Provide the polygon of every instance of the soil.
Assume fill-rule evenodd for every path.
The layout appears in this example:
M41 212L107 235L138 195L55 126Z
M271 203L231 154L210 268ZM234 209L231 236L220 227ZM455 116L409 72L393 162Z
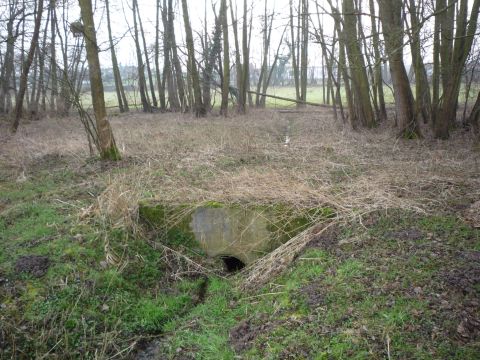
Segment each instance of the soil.
M304 286L300 289L300 293L306 298L306 303L310 309L314 309L324 305L325 303L325 285L322 278L311 282Z
M466 295L467 294L475 295L480 298L480 251L461 252L461 258L465 259L465 262L457 267L448 270L441 275L443 282L446 286Z
M464 212L464 216L465 218L473 227L480 228L480 200L479 200L469 206Z
M407 230L403 230L394 232L390 232L386 234L387 237L392 238L398 240L403 240L416 241L422 239L424 236L423 232L417 229L405 229Z
M260 324L255 324L255 322L252 318L247 320L244 320L230 330L229 336L230 340L229 341L232 347L235 349L236 353L240 353L247 350L252 347L254 342L257 337L270 331L275 325L274 323L266 321L260 321Z
M317 248L325 250L330 252L336 249L338 244L339 239L338 239L340 231L337 226L331 226L323 232L321 234L317 235L308 243L307 248Z
M14 268L17 273L27 273L33 276L38 278L43 276L47 271L50 265L50 261L47 256L27 255L19 258L16 262Z

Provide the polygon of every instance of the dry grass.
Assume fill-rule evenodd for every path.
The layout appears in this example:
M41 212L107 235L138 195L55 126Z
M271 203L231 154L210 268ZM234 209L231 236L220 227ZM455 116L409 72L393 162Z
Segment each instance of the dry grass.
M274 111L253 111L246 117L196 119L188 115L172 114L143 114L135 113L111 117L118 144L131 170L126 172L112 172L105 180L108 186L102 202L104 208L117 220L124 216L120 209L133 209L140 198L153 196L165 201L186 202L216 201L274 203L279 201L301 207L330 205L340 212L360 214L374 210L394 208L405 208L424 211L446 207L451 199L459 196L477 199L479 194L479 168L478 153L472 151L470 135L458 131L451 140L443 142L430 139L409 141L396 140L394 129L384 127L370 131L354 132L333 121L328 111L324 109L316 112L278 114ZM17 174L28 176L38 168L34 165L50 154L68 155L78 167L83 166L88 155L86 138L77 119L49 119L24 125L15 137L5 134L4 127L0 149L0 162L17 168ZM285 146L285 134L291 138L289 144Z
M364 215L374 211L398 208L422 212L432 212L477 201L480 197L480 170L478 156L472 149L470 134L459 131L448 141L437 141L432 139L403 141L395 138L395 130L385 125L374 130L354 132L334 120L327 109L316 110L315 111L280 113L272 110L252 111L248 116L242 117L196 119L189 115L175 114L147 114L133 113L110 117L118 144L124 156L123 164L129 171L108 171L88 173L107 186L94 209L101 219L114 226L135 228L138 201L143 198L155 198L166 202L198 204L207 201L268 204L284 203L298 210L326 205L336 210L336 222L353 218L361 222ZM88 150L86 138L77 119L49 119L24 125L15 137L4 133L0 147L0 162L15 168L18 178L31 176L52 153L67 156L71 165L78 170L87 166ZM306 231L248 269L247 277L253 284L255 276L261 284L273 262L278 265L280 257L286 263L300 251L309 236ZM284 143L287 135L290 142Z

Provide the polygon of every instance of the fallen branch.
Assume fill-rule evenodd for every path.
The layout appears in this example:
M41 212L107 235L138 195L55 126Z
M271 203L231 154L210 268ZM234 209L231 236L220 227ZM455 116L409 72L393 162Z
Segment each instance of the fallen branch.
M328 108L332 108L332 106L330 105L310 102L288 98L283 97L264 93L262 93L250 90L247 90L247 93L252 94L256 94L256 95L268 97L280 100L292 102L305 105L320 107Z
M242 276L239 287L242 291L246 291L261 287L283 272L293 261L311 240L324 232L333 225L338 224L338 219L334 219L329 221L325 224L316 224L308 228L291 239L270 253L254 262L244 269L239 275ZM321 230L317 230L320 225Z

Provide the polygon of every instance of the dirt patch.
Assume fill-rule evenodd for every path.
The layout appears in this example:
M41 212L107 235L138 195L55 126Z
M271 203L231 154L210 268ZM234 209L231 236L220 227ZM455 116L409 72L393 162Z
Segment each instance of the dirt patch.
M272 329L275 325L274 323L267 321L260 315L260 324L254 324L254 321L251 319L242 321L236 326L230 330L229 337L229 341L231 345L237 353L240 353L247 350L252 347L254 342L257 337L264 334Z
M465 294L478 293L479 289L478 287L480 284L480 266L474 267L465 266L463 267L447 271L446 273L442 274L443 281L447 286L455 289Z
M310 358L310 352L301 345L303 344L292 344L283 349L279 356L279 359L285 360L290 359L294 360L295 359L305 359Z
M466 209L464 213L464 217L472 226L476 228L480 228L480 200L475 202Z
M414 229L407 229L399 231L394 232L390 232L386 234L387 237L392 238L398 240L402 240L417 241L423 238L424 236L423 232L417 229L412 228Z
M446 286L464 294L470 294L480 296L480 251L465 251L460 254L460 258L464 259L465 263L457 267L447 270L440 274L440 277Z
M321 278L317 280L313 281L304 286L300 289L300 293L305 297L306 303L310 309L314 309L319 307L325 305L325 286Z
M316 236L308 243L307 248L319 248L327 251L331 251L336 249L338 244L338 239L340 231L339 226L332 226L320 234Z
M23 256L18 259L15 264L14 268L17 273L27 273L35 277L42 277L47 271L50 265L50 261L47 256L27 255L28 256Z
M480 332L480 319L473 308L467 308L462 311L460 315L461 319L458 325L456 330L458 335L463 341L467 341L479 338ZM478 303L476 303L476 307L478 310Z

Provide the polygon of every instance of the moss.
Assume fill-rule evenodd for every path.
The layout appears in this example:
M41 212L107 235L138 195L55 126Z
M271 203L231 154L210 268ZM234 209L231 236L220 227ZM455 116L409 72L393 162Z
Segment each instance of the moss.
M272 221L268 228L268 230L274 233L275 243L284 243L313 224L321 220L332 218L335 214L331 208L325 207L313 208L302 211L299 211L283 204L278 204L270 210L272 219Z
M225 207L225 204L219 202L213 201L209 201L203 204L202 203L202 207L211 208L221 208Z
M271 233L271 243L267 248L268 251L287 241L316 222L334 216L334 211L330 208L326 208L320 207L303 210L299 210L285 204L267 205L257 205L247 206L238 203L230 204L226 204L215 201L210 201L198 204L192 204L188 205L184 204L174 204L170 205L156 201L143 200L139 204L139 218L160 235L163 241L171 245L181 245L191 247L200 248L191 229L192 213L197 206L203 208L217 208L240 209L246 211L258 212L268 220L267 230Z
M101 156L102 159L105 160L116 161L121 160L121 156L119 151L116 146L117 145L112 145L109 149L102 151Z
M151 228L157 231L162 240L171 245L181 245L193 248L199 248L193 233L190 228L191 216L192 211L190 206L184 205L167 205L156 202L141 201L139 205L139 219L144 222Z

